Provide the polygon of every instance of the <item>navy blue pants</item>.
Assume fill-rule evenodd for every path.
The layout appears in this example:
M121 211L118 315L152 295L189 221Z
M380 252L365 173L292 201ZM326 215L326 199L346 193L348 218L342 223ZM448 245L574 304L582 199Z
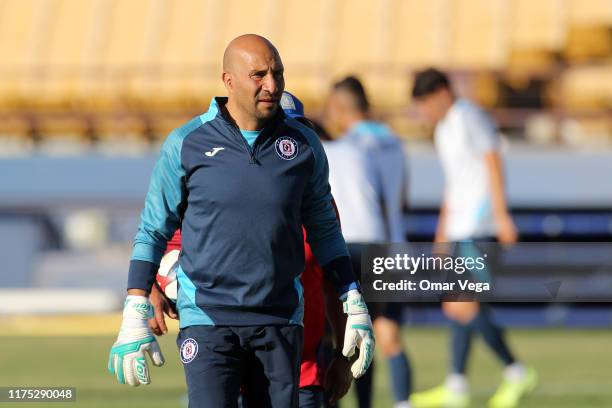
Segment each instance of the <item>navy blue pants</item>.
M323 387L319 386L309 386L307 387L303 387L299 389L299 408L322 408L324 403L324 392Z
M297 408L301 352L303 341L303 327L292 325L290 326L191 326L180 330L177 340L180 355L185 371L190 408L212 407L217 408L236 408L241 390L244 408Z

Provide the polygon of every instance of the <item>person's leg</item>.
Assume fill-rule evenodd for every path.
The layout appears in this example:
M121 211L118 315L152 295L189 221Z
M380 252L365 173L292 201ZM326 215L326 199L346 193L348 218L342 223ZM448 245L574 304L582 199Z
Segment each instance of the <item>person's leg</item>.
M466 373L468 357L470 353L472 340L472 327L468 324L460 323L456 321L451 321L451 340L450 344L451 356L451 373L454 374L465 375Z
M287 326L268 326L239 328L242 345L247 351L246 365L245 369L243 398L245 408L298 408L299 400L298 395L300 363L303 340L303 327L294 325Z
M478 304L477 313L472 314L463 314L460 318L469 319L469 324L473 330L481 334L485 342L488 346L506 366L512 365L515 360L503 336L503 332L501 328L494 324L491 313L486 304ZM472 242L464 242L459 244L458 249L459 253L468 257L474 258L486 256L485 268L481 269L474 269L470 271L470 276L474 281L481 282L490 282L494 273L500 266L498 249L495 238L491 237L476 240Z
M467 364L471 348L473 327L471 323L475 317L479 312L479 304L476 302L444 302L442 306L444 314L451 320L451 341L450 345L451 355L451 374L465 375L467 370Z
M450 371L443 384L426 391L415 393L412 398L415 407L427 408L444 407L462 408L469 406L469 387L466 374L468 357L471 349L472 333L472 328L469 323L478 312L478 302L442 302L443 313L451 320L451 339L450 343L451 359Z
M354 381L357 396L358 406L360 408L371 408L372 396L373 374L375 363L375 361L372 361L371 365L364 375Z
M411 371L408 358L402 349L401 351L392 356L388 357L391 378L396 407L407 407L410 396L412 392Z
M508 346L503 335L503 330L493 322L493 321L490 311L486 305L481 304L479 312L472 320L470 324L474 329L476 331L482 335L484 341L503 363L505 366L509 366L515 363L515 358Z
M324 396L324 392L323 387L319 386L310 386L306 387L299 388L299 408L320 408L323 406Z
M505 408L517 406L521 398L534 389L537 383L537 376L534 370L525 366L516 360L507 343L503 335L503 330L494 323L490 310L485 304L480 304L479 311L473 318L469 324L473 331L480 333L488 347L492 350L505 366L504 373L504 380L498 388L496 392L489 402L489 407L505 407Z
M406 407L412 391L412 385L411 370L408 358L402 347L399 321L401 321L401 305L396 303L388 303L385 309L385 313L375 318L374 323L374 329L378 348L387 359L389 366L392 389L394 396L396 406L401 407Z
M213 406L223 408L236 408L240 390L240 382L243 372L243 352L240 346L238 337L228 328L209 326L192 326L180 330L177 342L180 357L184 367L188 391L189 408L201 408Z
M533 390L537 384L537 374L532 368L524 366L521 362L517 361L504 337L503 329L495 324L490 308L485 304L480 304L479 310L470 323L473 329L482 335L484 341L505 366L503 374L504 379L489 402L489 407L495 408L499 407L508 408L518 406L521 398ZM488 255L486 267L482 270L471 270L472 279L481 282L490 282L494 273L499 267L500 255L498 247L491 243L496 239L486 239L466 246L468 250L476 255L484 252Z
M332 338L331 329L328 323L326 322L324 335L320 344L318 351L318 359L320 367L322 373L326 373L330 363L332 361L334 354L334 350ZM323 408L337 408L341 405L337 403L333 405L329 403L329 399L324 394L323 403Z

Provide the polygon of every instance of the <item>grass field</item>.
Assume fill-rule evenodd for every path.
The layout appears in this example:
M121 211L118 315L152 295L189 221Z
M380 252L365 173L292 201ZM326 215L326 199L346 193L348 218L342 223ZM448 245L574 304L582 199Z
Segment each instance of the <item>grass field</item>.
M106 372L106 357L114 336L0 336L0 386L73 386L77 388L77 403L0 404L0 408L11 406L24 407L59 406L97 408L107 407L124 408L182 407L181 399L185 391L183 372L179 361L174 334L161 338L161 345L168 363L162 368L152 368L152 386L133 388L118 385L113 377ZM612 407L612 333L601 330L513 330L509 335L512 344L523 359L535 367L540 375L540 387L524 402L523 407L548 408ZM405 343L410 355L415 376L415 389L420 390L435 385L443 378L447 365L447 332L443 329L407 328L405 332ZM471 366L470 379L474 396L472 407L483 407L500 379L500 370L495 360L478 340L475 346ZM376 367L374 407L392 407L392 401L385 362L378 358ZM354 401L351 394L343 400L343 407L354 407Z

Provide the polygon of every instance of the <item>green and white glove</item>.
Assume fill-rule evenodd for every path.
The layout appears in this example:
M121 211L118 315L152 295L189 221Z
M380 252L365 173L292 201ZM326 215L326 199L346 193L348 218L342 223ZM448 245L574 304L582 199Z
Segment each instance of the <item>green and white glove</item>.
M375 344L371 319L369 315L367 307L360 292L356 290L350 290L344 303L343 302L344 313L348 314L344 338L343 355L348 358L352 357L355 352L355 347L359 348L359 355L356 361L352 364L351 369L354 378L359 378L367 371L373 359Z
M150 383L149 372L144 352L148 353L155 366L163 366L164 358L156 339L148 327L148 319L153 316L153 309L146 297L140 296L128 295L124 305L122 325L117 339L111 349L108 364L109 373L116 375L119 383L134 386Z

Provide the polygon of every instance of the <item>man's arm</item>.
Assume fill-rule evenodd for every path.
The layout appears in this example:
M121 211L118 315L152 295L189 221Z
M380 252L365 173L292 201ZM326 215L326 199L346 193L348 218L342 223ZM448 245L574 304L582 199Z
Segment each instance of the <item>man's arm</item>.
M174 130L163 144L159 158L154 168L137 233L135 238L128 277L128 295L124 305L122 322L119 334L110 351L107 370L118 378L119 383L135 386L150 383L149 371L145 353L149 354L154 364L160 366L165 362L158 344L148 325L148 319L154 316L154 311L147 297L152 285L167 243L180 223L180 214L185 200L184 171L182 167L180 151L184 135Z
M334 206L328 179L329 175L329 169L326 155L316 133L302 124L295 122L288 125L294 126L307 138L314 157L314 163L313 170L308 180L302 201L302 222L306 231L307 241L311 248L314 255L323 269L325 277L332 282L339 296L345 296L352 289L358 289L359 285L352 269L347 247L341 232L340 225Z
M330 282L323 280L323 287L327 321L329 322L332 334L334 351L334 355L328 366L325 377L325 390L331 405L335 405L348 391L352 382L351 367L351 362L343 356L338 354L338 350L344 344L344 329L346 326L346 318L343 312L342 304L338 299L333 286Z
M184 137L180 132L175 130L171 133L163 144L159 158L154 168L136 236L134 242L128 277L128 293L137 295L146 296L152 285L158 268L168 242L180 225L181 215L184 208L186 195L184 181L185 173L181 161L181 150Z
M434 240L435 243L443 243L447 241L446 231L447 213L447 208L446 199L447 198L443 197L442 202L440 206L439 214L436 228Z
M343 312L342 304L339 300L332 284L327 280L323 280L324 298L325 302L326 318L329 324L332 333L333 345L335 349L342 347L344 340L344 329L346 325L346 317Z
M495 151L489 151L484 154L484 158L489 177L490 189L490 196L492 204L493 213L498 229L498 238L501 243L513 243L517 241L517 231L508 210L505 194L503 170L502 169L502 161L500 155Z

